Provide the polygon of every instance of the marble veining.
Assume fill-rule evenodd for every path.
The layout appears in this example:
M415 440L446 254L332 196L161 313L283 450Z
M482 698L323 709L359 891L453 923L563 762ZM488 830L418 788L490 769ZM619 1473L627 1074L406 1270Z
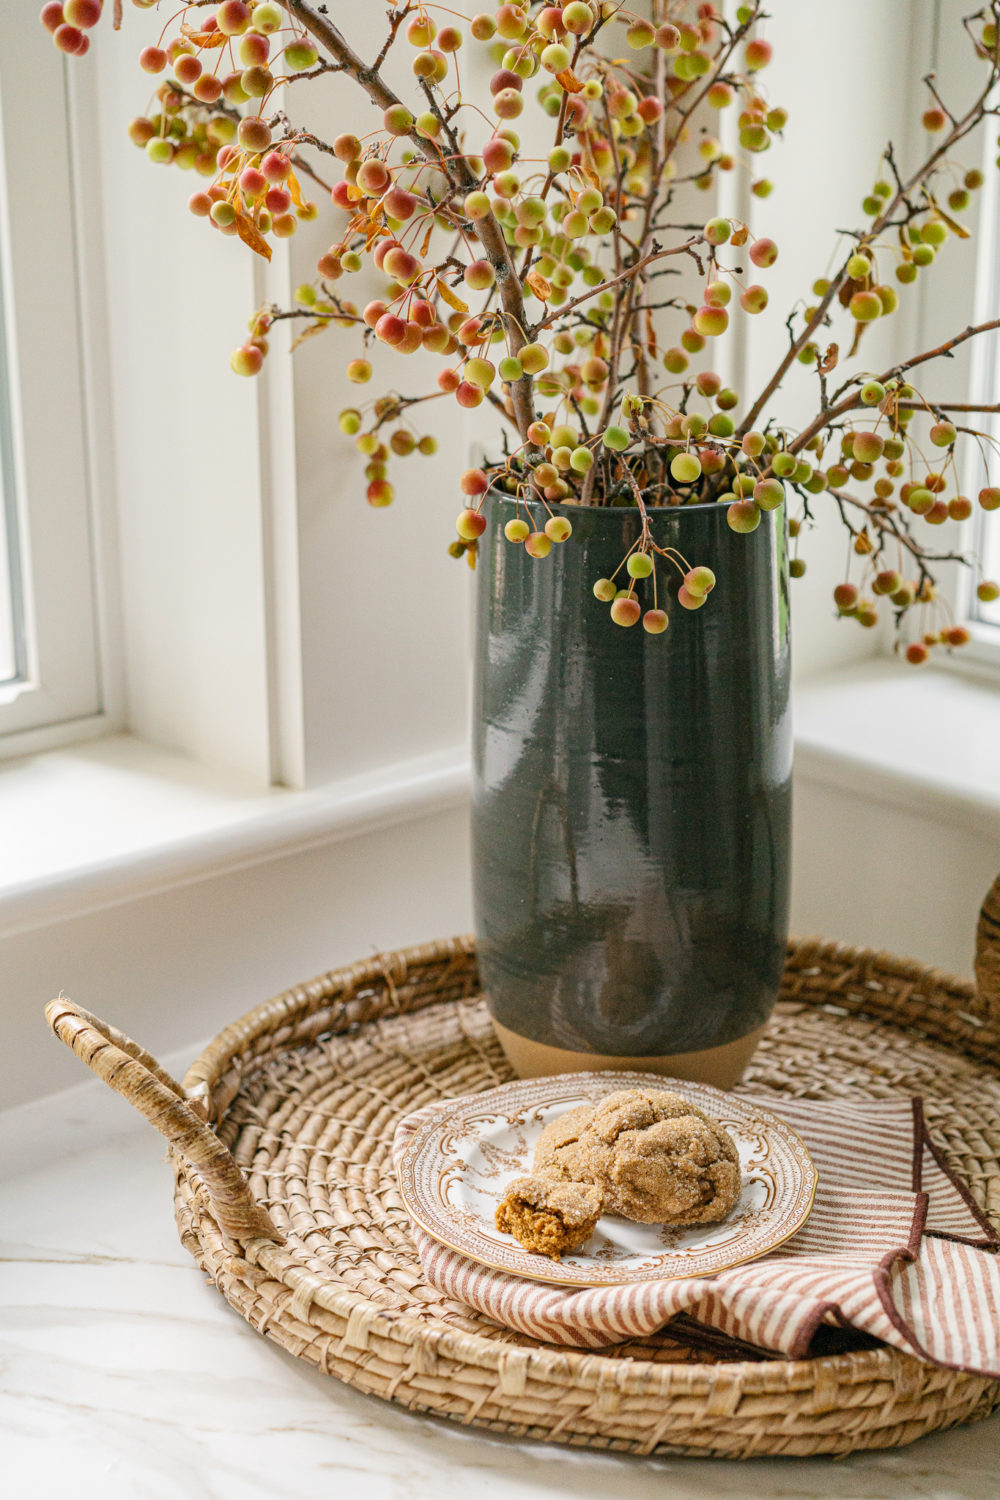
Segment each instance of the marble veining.
M172 1220L170 1178L147 1126L84 1150L73 1133L45 1169L0 1181L0 1459L3 1493L24 1500L317 1500L330 1495L342 1500L499 1500L743 1500L748 1492L768 1500L996 1500L1000 1418L922 1440L909 1448L836 1460L767 1460L749 1463L694 1459L643 1460L511 1440L405 1412L322 1376L255 1334L204 1280L177 1240Z

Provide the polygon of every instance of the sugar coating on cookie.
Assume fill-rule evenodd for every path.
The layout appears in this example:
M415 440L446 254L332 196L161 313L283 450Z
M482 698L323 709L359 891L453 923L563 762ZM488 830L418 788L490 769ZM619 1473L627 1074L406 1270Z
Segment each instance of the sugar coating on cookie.
M526 1250L556 1259L580 1247L593 1233L603 1208L603 1194L594 1184L563 1181L539 1173L512 1181L495 1213L496 1227L503 1233L511 1234Z
M569 1180L586 1180L587 1174L585 1169L586 1149L581 1147L581 1138L594 1113L594 1105L583 1104L568 1111L543 1128L535 1147L533 1165L536 1173L547 1173Z
M613 1092L594 1106L581 1106L542 1131L534 1167L580 1181L597 1183L604 1197L605 1211L639 1222L681 1225L716 1222L726 1217L740 1197L741 1177L736 1149L727 1132L712 1118L674 1092L638 1088ZM565 1121L567 1127L561 1134L556 1128Z

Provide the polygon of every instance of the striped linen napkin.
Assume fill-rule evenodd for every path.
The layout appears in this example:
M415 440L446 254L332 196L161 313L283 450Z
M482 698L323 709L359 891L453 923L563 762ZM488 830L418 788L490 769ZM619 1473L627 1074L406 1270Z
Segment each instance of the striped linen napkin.
M427 1280L437 1289L494 1321L550 1344L594 1349L650 1334L681 1314L741 1342L794 1358L804 1356L821 1324L850 1327L933 1364L1000 1379L1000 1265L996 1253L1000 1239L964 1187L947 1169L927 1131L920 1099L816 1101L761 1094L748 1096L786 1121L804 1138L820 1180L812 1213L803 1228L776 1252L715 1276L576 1290L552 1286L482 1266L438 1243L415 1225L412 1234ZM392 1145L397 1163L414 1129L428 1115L448 1109L446 1101L426 1106L401 1120Z

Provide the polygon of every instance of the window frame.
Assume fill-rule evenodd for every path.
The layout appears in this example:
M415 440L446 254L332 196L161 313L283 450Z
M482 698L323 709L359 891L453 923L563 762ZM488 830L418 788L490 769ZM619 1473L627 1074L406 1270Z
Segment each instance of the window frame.
M978 668L988 667L1000 673L1000 623L982 619L974 589L979 577L970 569L959 569L954 601L956 613L969 630L971 639L963 651ZM973 318L976 323L1000 316L1000 250L989 235L982 235L975 279ZM980 337L973 346L969 385L969 401L987 403L1000 399L997 371L1000 366L1000 329ZM1000 209L998 175L988 140L984 163L985 181L981 190L980 223L993 224ZM987 529L1000 530L1000 512L985 512L977 505L968 527L972 552L977 559L985 553ZM997 447L987 446L987 476L990 483L1000 485L1000 413L995 413L982 424ZM965 487L973 498L983 486L983 461L977 444L969 444L965 468Z
M978 166L984 173L983 186L976 194L969 226L977 241L974 274L970 277L937 278L922 283L916 333L920 349L936 341L929 328L931 306L946 310L950 332L1000 316L1000 255L988 230L1000 212L1000 186L996 164L996 133L987 120L979 152L956 153L966 167ZM1000 685L1000 627L977 617L975 589L980 577L977 569L956 562L938 565L939 595L957 622L968 628L970 639L962 648L934 654L934 664L943 670L969 674ZM944 97L960 95L968 86L968 56L956 39L965 37L961 22L967 8L958 0L935 0L925 61ZM974 515L955 530L949 547L973 559L980 555L984 526L1000 524L1000 512L984 513L975 500L985 482L979 444L965 438L960 472L962 491L974 499ZM974 403L1000 400L997 372L1000 353L999 331L970 340L967 365L960 350L954 368L967 370L955 397ZM1000 444L1000 413L986 418L955 414L957 425L982 425ZM1000 450L990 458L989 481L1000 484ZM939 361L935 369L942 386L948 379L949 361Z
M0 686L0 759L104 732L110 727L103 657L96 544L94 423L95 363L89 347L97 322L88 316L81 202L93 185L82 183L73 143L84 123L66 61L40 26L26 26L14 8L0 8L0 282L3 293L3 355L9 375L9 422L8 483L12 483L20 578L22 642L18 676ZM46 109L37 109L39 95L45 96Z

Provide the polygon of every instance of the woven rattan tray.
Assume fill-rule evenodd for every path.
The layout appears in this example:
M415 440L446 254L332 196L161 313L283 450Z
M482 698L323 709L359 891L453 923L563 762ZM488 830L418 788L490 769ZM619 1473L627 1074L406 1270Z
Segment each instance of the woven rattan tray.
M287 1350L361 1390L418 1410L522 1436L632 1452L735 1456L832 1453L900 1445L936 1429L985 1416L1000 1406L1000 1382L943 1370L881 1346L837 1345L809 1360L769 1358L677 1323L664 1334L597 1353L556 1349L499 1328L424 1283L389 1160L393 1128L401 1115L436 1098L487 1088L511 1076L478 993L474 944L459 938L399 952L318 978L257 1008L220 1034L178 1086L137 1044L69 1002L53 1001L47 1011L52 1028L89 1066L151 1119L171 1143L181 1240L226 1298L255 1328ZM1000 1223L1000 1039L997 950L980 946L979 988L883 954L807 940L790 945L781 1003L744 1083L803 1097L923 1095L931 1128L983 1207ZM979 931L1000 933L1000 893L995 887Z

